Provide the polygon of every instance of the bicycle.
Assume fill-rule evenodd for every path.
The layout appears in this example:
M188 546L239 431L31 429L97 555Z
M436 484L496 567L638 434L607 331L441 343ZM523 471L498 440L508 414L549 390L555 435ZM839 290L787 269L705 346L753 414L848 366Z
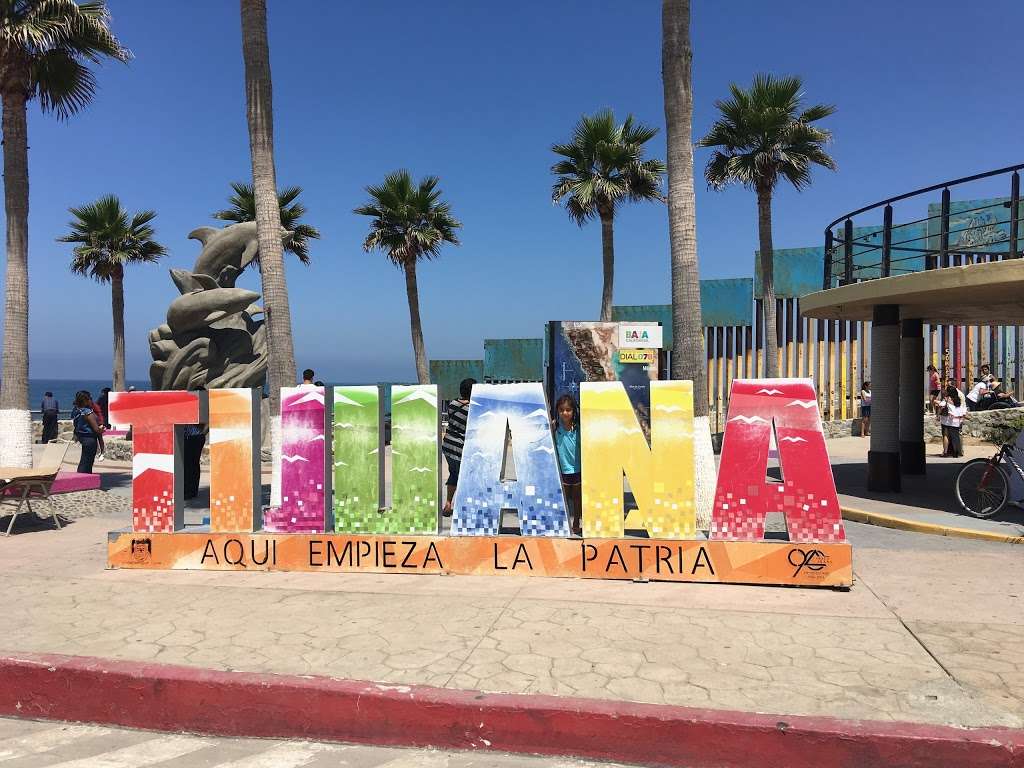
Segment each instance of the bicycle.
M973 459L965 463L956 476L955 485L957 500L965 511L979 518L988 518L1000 512L1009 502L1010 478L1003 464L1008 463L1024 480L1024 470L1014 457L1015 445L1008 443L1003 445L993 457Z

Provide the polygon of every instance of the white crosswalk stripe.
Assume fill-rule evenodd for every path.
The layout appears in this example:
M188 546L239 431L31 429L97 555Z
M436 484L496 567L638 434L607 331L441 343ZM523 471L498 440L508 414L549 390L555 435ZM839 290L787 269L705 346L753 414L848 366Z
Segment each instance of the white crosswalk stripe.
M0 739L0 763L31 755L37 755L73 743L79 739L110 734L110 729L97 726L77 725L55 726L22 736Z
M331 745L308 742L289 742L277 744L260 753L226 763L218 763L216 768L300 768L310 763L320 754L327 752L331 754L339 754L348 748L340 745Z
M151 766L183 768L339 768L346 766L385 768L578 768L600 768L595 764L570 759L515 755L385 747L315 742L212 737L181 734L165 734L110 727L70 724L65 725L0 718L0 768L10 765L52 768L145 768ZM606 763L602 768L617 768Z
M163 761L178 758L212 745L212 741L185 735L173 735L153 738L134 745L106 752L102 754L53 764L48 768L139 768Z

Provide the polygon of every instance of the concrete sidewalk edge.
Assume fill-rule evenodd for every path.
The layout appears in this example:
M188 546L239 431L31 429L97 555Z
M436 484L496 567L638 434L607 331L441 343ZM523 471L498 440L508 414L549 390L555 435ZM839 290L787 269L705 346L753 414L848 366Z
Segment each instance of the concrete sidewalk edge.
M952 537L981 540L1012 544L1024 544L1024 536L1013 536L1005 534L916 521L898 517L860 510L849 507L841 507L843 519L856 522L905 531Z
M383 684L312 676L294 676L220 671L179 666L60 655L0 653L0 716L87 722L155 730L233 736L289 738L399 746L494 751L576 757L677 768L741 768L780 764L793 768L819 768L823 765L855 765L859 768L932 768L937 765L970 765L976 768L1024 768L1024 730L997 728L966 729L918 724L781 716L541 695L495 694L412 685Z

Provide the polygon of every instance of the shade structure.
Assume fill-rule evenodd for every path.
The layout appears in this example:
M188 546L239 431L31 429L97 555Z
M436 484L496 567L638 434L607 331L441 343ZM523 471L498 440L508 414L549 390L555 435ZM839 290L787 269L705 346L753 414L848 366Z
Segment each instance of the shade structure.
M917 319L927 323L951 325L1024 325L1024 259L1011 259L1002 261L945 268L859 282L806 295L801 300L802 314L811 318L860 321L871 320L874 307L882 305L898 305L901 319Z

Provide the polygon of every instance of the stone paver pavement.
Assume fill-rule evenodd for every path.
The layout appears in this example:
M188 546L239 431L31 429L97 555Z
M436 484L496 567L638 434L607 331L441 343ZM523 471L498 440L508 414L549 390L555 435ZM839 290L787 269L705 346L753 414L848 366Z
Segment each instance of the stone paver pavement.
M605 582L514 577L439 577L359 574L105 571L105 532L125 521L102 516L79 520L62 531L41 530L0 541L0 579L4 585L0 640L2 650L61 653L184 664L218 669L318 675L506 692L544 693L764 712L975 725L1024 726L1024 560L1009 546L865 529L874 540L857 547L856 525L851 525L857 583L849 592L717 585Z

